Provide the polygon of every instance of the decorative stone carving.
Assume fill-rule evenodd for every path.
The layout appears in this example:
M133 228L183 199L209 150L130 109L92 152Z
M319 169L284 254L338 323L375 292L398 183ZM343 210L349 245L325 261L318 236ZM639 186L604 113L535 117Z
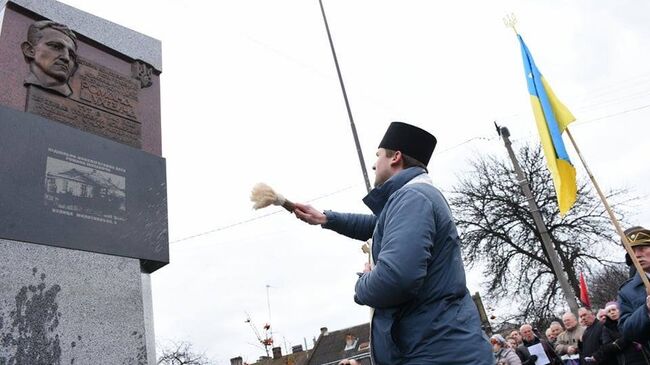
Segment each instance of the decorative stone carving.
M141 88L146 88L152 85L152 76L153 68L149 65L141 61L137 60L131 64L132 72L132 77L139 81Z

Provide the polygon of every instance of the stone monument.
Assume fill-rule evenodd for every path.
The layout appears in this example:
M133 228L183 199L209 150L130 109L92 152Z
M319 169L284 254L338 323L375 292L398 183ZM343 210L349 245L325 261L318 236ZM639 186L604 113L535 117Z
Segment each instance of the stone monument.
M150 274L169 262L165 160L161 157L160 102L161 45L159 41L53 0L0 0L0 365L48 365L71 364L152 365L156 363L151 296Z

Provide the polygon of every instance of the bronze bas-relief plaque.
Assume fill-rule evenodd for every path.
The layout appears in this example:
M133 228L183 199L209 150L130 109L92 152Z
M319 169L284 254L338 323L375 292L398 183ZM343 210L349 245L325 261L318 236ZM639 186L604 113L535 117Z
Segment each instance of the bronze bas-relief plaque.
M68 98L45 90L37 86L29 85L26 107L26 111L43 116L88 132L96 134L137 148L141 148L141 125L137 119L138 95L140 88L139 81L87 60L77 57L78 68L69 81L72 93Z

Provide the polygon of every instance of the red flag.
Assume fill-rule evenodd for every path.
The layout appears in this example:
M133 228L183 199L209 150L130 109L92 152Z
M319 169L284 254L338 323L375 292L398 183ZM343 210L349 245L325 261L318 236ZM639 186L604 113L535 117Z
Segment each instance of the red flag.
M585 307L589 308L591 307L589 298L587 285L583 275L584 274L580 273L579 284L580 282L580 300L583 304Z

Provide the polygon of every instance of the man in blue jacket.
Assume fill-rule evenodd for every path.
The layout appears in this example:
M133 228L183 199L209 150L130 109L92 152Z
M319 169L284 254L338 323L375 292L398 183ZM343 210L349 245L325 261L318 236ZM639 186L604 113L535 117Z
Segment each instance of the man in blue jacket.
M462 263L459 237L448 205L444 197L433 185L426 168L436 144L435 136L417 127L399 122L392 122L379 145L375 166L375 187L363 200L373 213L369 215L318 211L309 205L297 204L294 212L299 219L311 224L319 224L346 236L364 241L373 238L371 250L372 264L366 268L356 284L354 298L357 303L374 309L371 325L371 355L375 365L468 365L486 365L495 363L489 343L482 333L478 313L466 287L464 268Z
M619 329L623 337L642 344L650 357L650 349L649 345L650 337L650 296L646 291L642 281L637 273L632 278L625 282L621 287L618 294L618 300L620 307ZM639 263L645 272L643 274L650 276L650 230L637 226L629 229L624 232Z

